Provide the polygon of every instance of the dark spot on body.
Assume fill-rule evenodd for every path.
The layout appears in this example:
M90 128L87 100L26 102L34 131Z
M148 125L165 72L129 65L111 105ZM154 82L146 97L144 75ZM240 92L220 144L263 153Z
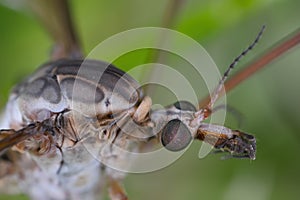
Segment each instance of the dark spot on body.
M61 101L60 89L56 80L50 77L42 77L44 78L39 78L27 84L25 88L25 93L29 94L37 98L41 97L47 101L51 102L50 103L56 104Z
M107 131L106 128L103 132L103 135L106 136L107 135Z
M44 87L46 86L47 82L45 78L40 78L38 79L37 79L30 83L28 83L25 89L25 92L29 94L34 95L36 97L40 97L43 92Z
M187 101L178 101L174 103L174 105L177 109L186 111L190 111L195 112L196 110L195 106L189 102Z
M109 99L108 98L105 100L105 104L107 108L110 104L111 104Z
M6 161L11 161L11 160L7 154L4 154L0 156L0 159Z

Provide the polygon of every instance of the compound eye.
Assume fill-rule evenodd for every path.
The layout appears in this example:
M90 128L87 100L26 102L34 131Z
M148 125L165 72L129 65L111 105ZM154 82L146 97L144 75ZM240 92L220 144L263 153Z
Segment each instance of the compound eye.
M176 119L169 121L164 128L163 128L161 137L161 141L164 147L170 151L176 152L182 150L188 146L192 139L191 133L184 123L177 119Z
M178 102L174 103L174 105L177 109L181 110L188 111L196 112L196 109L194 105L187 101L176 101Z
M248 139L250 141L254 141L255 139L255 137L249 134L244 133L244 137Z
M241 138L250 142L255 142L256 140L254 136L243 132L238 131L239 135L240 133Z

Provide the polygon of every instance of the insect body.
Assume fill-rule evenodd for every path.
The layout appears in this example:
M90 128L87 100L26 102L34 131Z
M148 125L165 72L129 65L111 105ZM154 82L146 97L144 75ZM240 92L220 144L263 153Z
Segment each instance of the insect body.
M17 132L2 131L1 151L15 144L16 150L23 153L27 152L36 159L35 165L37 173L44 177L51 176L59 182L57 192L49 193L49 199L66 199L74 188L84 187L84 191L76 189L82 195L72 192L72 194L83 198L82 194L88 192L90 200L93 192L88 190L95 189L99 185L90 180L92 179L99 181L100 163L86 151L82 141L91 139L95 141L100 140L97 148L101 150L101 142L116 138L119 130L113 125L125 118L141 100L142 94L136 81L117 68L100 61L60 60L43 66L34 74L14 89L7 107L6 117L1 128L13 128ZM39 195L31 192L29 188L34 186L24 180L24 190L32 197L38 199L46 191L40 190ZM71 177L68 181L69 174L76 174L78 178ZM97 165L94 170L89 169L92 165ZM90 188L86 184L87 182L94 187ZM67 180L68 183L64 183L60 179ZM30 169L29 175L35 170ZM78 186L78 181L84 182ZM82 176L87 181L82 181ZM83 70L79 74L79 68ZM81 175L81 171L87 172ZM101 128L106 129L101 132ZM35 185L40 181L35 181ZM61 186L67 186L60 189Z
M192 104L182 101L162 109L151 111L151 100L148 96L144 96L137 82L127 74L115 67L101 61L59 60L44 65L31 76L14 89L7 106L6 117L2 123L0 139L0 149L3 161L8 166L13 166L13 170L8 171L1 181L10 182L34 199L46 198L51 199L93 199L97 197L103 180L107 178L111 184L110 195L112 199L122 199L126 197L118 182L124 177L124 173L114 170L110 166L129 164L131 159L118 148L131 152L139 152L147 142L153 141L161 144L170 151L179 151L187 147L193 139L204 140L218 149L229 152L235 157L247 157L251 159L255 159L256 144L253 136L226 128L221 126L204 123L203 120L208 117L211 111L206 108L196 110ZM23 158L15 160L15 156Z
M190 102L180 101L164 108L151 110L151 98L143 94L139 84L134 79L124 72L110 64L101 61L91 60L77 60L80 51L66 48L74 45L66 45L71 41L65 40L60 44L64 53L58 51L53 54L54 61L44 64L32 75L15 87L10 96L0 127L0 192L17 193L25 193L33 199L98 199L105 182L108 182L110 199L115 200L128 199L120 183L125 175L123 166L129 169L134 163L134 158L130 154L138 154L154 144L173 152L181 151L187 147L193 139L201 140L212 145L217 149L229 153L230 157L248 158L254 161L256 152L256 140L252 135L217 125L204 122L212 113L214 103L221 94L223 85L230 71L244 54L254 47L261 35L262 30L252 45L238 57L228 69L207 104L197 110ZM70 25L62 27L69 27L67 35L74 35ZM75 37L69 37L74 39L70 43L76 43ZM69 59L57 59L64 56ZM62 4L66 1L56 1ZM60 8L68 8L64 5Z

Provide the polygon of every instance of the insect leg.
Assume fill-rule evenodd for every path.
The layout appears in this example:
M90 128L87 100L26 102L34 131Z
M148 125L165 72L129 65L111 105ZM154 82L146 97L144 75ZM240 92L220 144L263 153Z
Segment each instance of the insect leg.
M25 140L31 136L32 135L27 133L29 132L25 129L21 129L20 131L16 131L12 129L7 129L9 130L0 130L0 155L1 155L9 148L15 145L20 142ZM30 126L29 128L31 128Z
M146 96L139 105L135 112L133 116L133 118L136 122L140 122L144 121L145 118L149 112L151 108L152 102L151 98L148 96Z
M127 196L123 187L120 182L114 179L110 179L109 182L109 190L108 188L109 195L111 200L128 200Z
M51 118L50 118L41 122L37 122L30 124L23 128L17 131L12 129L4 130L0 130L0 155L4 152L9 148L22 142L32 137L36 137L40 136L42 137L38 138L43 146L43 148L40 148L41 152L47 149L48 147L47 142L43 136L43 135L51 137L55 135L56 135L57 130L53 128L56 127L54 126L55 120ZM25 149L27 149L27 146L21 145ZM37 138L34 139L37 140Z
M56 147L57 147L61 154L61 159L58 170L57 170L56 174L59 174L64 164L64 155L62 150L60 146L57 145Z

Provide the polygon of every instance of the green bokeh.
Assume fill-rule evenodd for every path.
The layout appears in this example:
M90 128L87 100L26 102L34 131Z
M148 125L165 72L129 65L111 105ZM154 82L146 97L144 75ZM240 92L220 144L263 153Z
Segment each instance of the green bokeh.
M300 144L300 93L299 89L300 81L300 51L299 47L294 49L274 63L245 82L227 95L228 104L243 114L244 122L241 129L254 134L258 139L258 145L257 160L251 162L247 160L231 160L221 161L218 155L213 155L201 160L197 157L200 145L196 141L183 157L167 168L148 174L132 174L127 177L124 184L131 200L170 199L174 200L189 199L213 199L230 200L249 199L264 200L299 199L300 193L300 158L299 154ZM262 25L266 23L267 29L262 40L255 50L240 63L239 68L267 49L284 36L300 27L300 0L248 0L244 1L232 0L205 1L187 0L175 20L174 29L183 32L201 43L215 60L221 71L251 42ZM24 12L16 11L0 5L0 62L0 107L4 107L9 91L12 86L34 70L37 66L46 61L52 44L46 33L39 25L34 18ZM86 1L72 0L72 7L75 21L86 53L109 36L128 29L147 26L160 26L168 1L164 0L142 1L138 0L120 1ZM130 54L117 62L118 66L128 69L148 56L148 50L134 55ZM236 119L229 115L227 122L228 127L236 128ZM22 197L0 196L0 200L9 199L26 199Z

